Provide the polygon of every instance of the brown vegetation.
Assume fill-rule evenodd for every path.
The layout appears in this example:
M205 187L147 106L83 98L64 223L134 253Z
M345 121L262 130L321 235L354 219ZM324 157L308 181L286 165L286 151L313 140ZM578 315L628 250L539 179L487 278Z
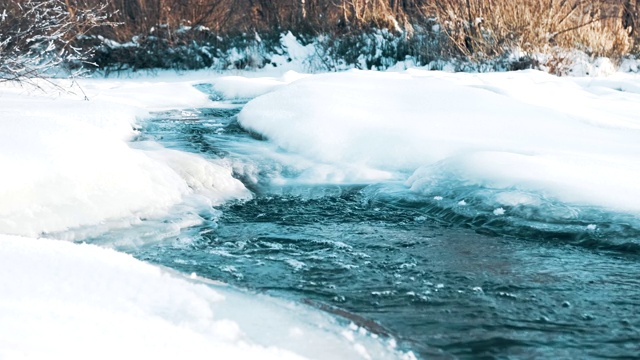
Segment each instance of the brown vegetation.
M103 6L99 5L77 8L71 8L68 0L25 0L10 2L0 7L0 81L12 80L22 82L28 82L32 79L52 75L59 71L65 71L67 75L76 75L84 71L84 65L92 55L92 48L82 48L74 46L76 39L86 34L95 28L104 25L109 25Z
M125 24L114 32L119 40L124 40L136 34L146 33L161 24L174 28L185 25L190 26L204 26L217 33L224 34L248 32L291 31L311 34L342 33L367 28L396 28L397 23L401 26L420 20L424 6L425 0L278 0L274 1L268 0L108 0L106 3L115 20ZM105 0L65 0L73 7L81 8L95 6Z
M325 43L342 49L361 40L357 37L377 29L385 29L403 42L395 52L397 57L412 56L423 61L452 58L475 62L493 61L517 50L522 54L541 53L558 53L559 49L578 49L592 56L606 56L615 58L638 51L638 0L329 0L54 0L65 7L69 18L74 20L89 9L103 8L110 16L110 20L121 25L96 28L92 30L95 47L97 39L110 39L122 43L135 39L143 51L134 49L103 52L99 60L108 65L130 61L142 67L166 67L165 62L155 58L174 48L195 43L203 43L213 47L247 44L259 33L262 39L276 38L284 32L291 31L303 39L309 39L321 35L330 38ZM10 13L19 11L21 4L47 2L52 0L5 0ZM185 68L209 66L210 60L204 60L185 65ZM6 29L7 22L0 22L0 42ZM187 56L184 52L174 52L176 57ZM0 4L0 14L5 10Z
M525 0L521 1L489 0L446 0L434 2L426 7L435 15L457 52L471 58L476 57L491 57L517 47L525 52L547 52L553 47L581 50L596 56L618 57L629 52L634 42L633 34L637 16L636 1L588 0Z

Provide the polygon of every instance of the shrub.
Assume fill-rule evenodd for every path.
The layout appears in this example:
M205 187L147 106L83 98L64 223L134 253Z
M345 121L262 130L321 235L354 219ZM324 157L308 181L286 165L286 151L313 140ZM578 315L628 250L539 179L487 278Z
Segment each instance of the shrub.
M63 72L65 76L75 76L82 72L86 71L87 60L91 57L92 49L75 46L76 41L90 30L96 27L108 24L107 17L103 6L81 9L71 7L69 1L55 0L26 0L22 1L11 1L0 8L0 81L13 81L28 82L35 78L42 78L58 76Z
M619 57L629 51L633 44L628 22L625 25L624 16L632 15L622 2L618 4L609 0L525 0L521 1L499 0L445 0L432 3L426 7L437 19L449 39L450 53L455 56L460 56L479 61L500 56L516 49L528 53L547 53L554 47L582 50L593 56Z

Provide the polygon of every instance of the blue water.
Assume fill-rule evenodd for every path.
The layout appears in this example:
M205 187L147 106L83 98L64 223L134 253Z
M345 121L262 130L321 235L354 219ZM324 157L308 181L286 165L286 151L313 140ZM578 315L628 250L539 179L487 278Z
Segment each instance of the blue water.
M295 179L302 170L286 160L286 155L258 135L245 132L235 119L244 102L220 100L217 108L181 110L158 113L143 125L138 141L152 140L174 149L198 153L213 159L224 159L234 164L235 174L254 194L253 200L231 202L210 210L199 210L200 225L187 227L170 234L155 232L154 240L123 244L115 240L123 234L116 232L84 239L113 246L150 262L246 288L303 302L346 318L379 333L394 335L404 349L410 349L423 358L495 358L530 359L639 358L640 352L640 233L634 217L549 202L542 208L509 209L511 217L490 216L490 208L485 209L482 200L488 190L444 185L440 192L450 201L437 201L430 196L412 193L402 182L342 185L328 184L307 185L273 179ZM573 215L550 218L542 213L569 213ZM466 207L456 206L458 199L467 199ZM140 225L146 235L153 223ZM169 223L176 219L166 219L157 223Z

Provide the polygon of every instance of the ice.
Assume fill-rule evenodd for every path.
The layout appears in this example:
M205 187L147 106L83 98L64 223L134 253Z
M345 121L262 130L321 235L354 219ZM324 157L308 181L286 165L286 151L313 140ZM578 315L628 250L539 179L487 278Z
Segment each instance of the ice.
M403 354L382 342L338 323L329 316L297 304L278 300L262 295L241 292L220 284L199 282L138 261L130 256L90 245L80 245L62 241L26 238L0 235L0 282L2 289L0 306L0 359L27 358L103 359L124 358L183 358L204 359L213 356L223 359L366 359L365 353L376 359L411 359L413 354ZM342 338L343 331L351 335L349 339Z
M552 197L568 203L576 203L607 207L611 209L634 212L640 211L640 193L630 179L640 175L640 168L631 156L634 152L625 153L624 147L632 144L610 143L608 149L602 140L601 147L592 148L593 150L610 150L621 147L619 154L604 155L587 153L583 154L523 155L506 152L476 152L450 158L438 163L419 168L409 179L408 183L414 191L429 193L448 184L461 183L508 191L507 195L500 195L495 199L499 205L516 205L520 203L536 204L536 200L529 195L524 195L518 199L513 198L513 189L526 190ZM550 147L549 152L555 151Z
M246 199L251 198L251 194L244 186L241 182L233 177L232 170L229 165L221 161L208 160L198 155L176 150L162 148L156 144L150 144L145 147L145 153L150 157L167 164L174 172L180 176L191 190L197 193L205 195L212 203L212 205L219 205L227 201L237 199Z

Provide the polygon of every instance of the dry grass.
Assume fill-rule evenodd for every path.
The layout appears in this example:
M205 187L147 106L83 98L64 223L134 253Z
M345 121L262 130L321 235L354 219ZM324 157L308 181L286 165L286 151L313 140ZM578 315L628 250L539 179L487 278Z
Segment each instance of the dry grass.
M113 32L120 41L137 34L147 32L160 24L175 28L183 25L194 26L200 25L222 34L289 30L314 34L327 33L343 33L370 28L385 28L396 30L420 19L424 5L429 0L236 0L65 0L71 8L88 8L104 3L117 21L123 22L124 26L119 27Z
M467 58L478 59L497 56L516 49L529 53L538 52L547 53L554 47L583 50L594 56L602 56L617 57L628 52L633 45L633 40L622 21L624 13L622 4L604 0L525 0L521 1L501 0L444 0L427 5L427 10L435 16L449 39L453 51Z
M224 34L279 31L289 30L310 34L342 34L374 28L384 28L410 36L414 26L420 27L431 16L436 18L447 36L450 52L472 59L495 56L517 47L524 52L547 51L551 47L578 48L597 56L613 56L626 53L634 46L633 37L626 29L637 22L637 0L365 0L70 0L64 0L69 8L91 8L105 2L115 21L120 21L124 25L112 30L111 37L124 42L135 35L146 34L161 24L173 30L183 26L203 26L217 33Z

